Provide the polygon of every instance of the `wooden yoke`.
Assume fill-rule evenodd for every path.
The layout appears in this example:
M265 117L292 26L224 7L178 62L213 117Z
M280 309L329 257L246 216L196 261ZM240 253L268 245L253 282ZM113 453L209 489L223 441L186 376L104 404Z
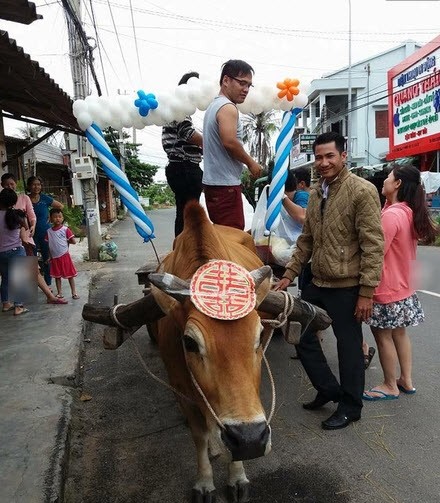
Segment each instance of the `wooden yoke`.
M115 307L103 307L85 303L82 314L84 320L103 325L112 328L105 330L104 339L104 348L109 349L116 349L128 338L143 325L152 323L165 316L149 289L145 289L146 296L130 304L117 306L115 316L111 313ZM324 330L331 324L331 320L326 311L316 306L312 306L298 298L294 297L293 309L288 318L289 321L295 321L300 323L304 329L307 325L313 330ZM279 315L284 310L284 297L280 292L270 291L259 307L259 311L275 317Z

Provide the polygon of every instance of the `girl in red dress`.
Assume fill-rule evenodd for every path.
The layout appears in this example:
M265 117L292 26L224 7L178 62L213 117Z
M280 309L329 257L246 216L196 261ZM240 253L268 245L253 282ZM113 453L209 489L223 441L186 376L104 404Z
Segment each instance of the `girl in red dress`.
M61 283L61 278L68 279L71 290L72 299L78 299L80 298L76 291L75 282L74 277L78 274L74 265L69 252L69 244L76 244L75 236L67 226L63 225L64 219L63 213L61 209L52 208L50 211L50 220L52 227L47 230L46 239L48 243L50 255L50 274L55 279L57 291L57 297L63 298Z

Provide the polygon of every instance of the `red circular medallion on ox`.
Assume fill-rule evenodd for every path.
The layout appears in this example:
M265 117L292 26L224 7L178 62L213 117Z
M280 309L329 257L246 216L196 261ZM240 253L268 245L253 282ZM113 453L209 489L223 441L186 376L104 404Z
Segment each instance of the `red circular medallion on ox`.
M201 312L212 318L223 320L235 320L243 317L252 311L255 307L256 301L255 284L253 279L249 272L241 266L229 261L221 260L212 260L199 268L192 277L190 288L191 299L196 308Z

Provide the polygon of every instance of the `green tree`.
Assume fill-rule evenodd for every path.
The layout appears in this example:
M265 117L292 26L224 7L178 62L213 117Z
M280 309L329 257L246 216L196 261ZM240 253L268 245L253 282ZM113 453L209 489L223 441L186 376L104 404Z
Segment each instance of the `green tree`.
M267 173L267 163L273 156L271 144L271 140L274 133L278 132L280 126L280 122L274 110L257 114L244 114L242 118L243 130L243 142L248 145L250 154L263 168Z
M30 142L37 140L37 139L48 131L48 128L44 127L45 126L32 125L26 122L25 125L18 128L18 132L19 132L22 138L24 138Z
M243 132L243 142L248 145L249 153L263 168L263 174L266 176L269 170L270 163L273 163L274 156L272 151L271 142L273 134L279 131L280 123L276 113L272 111L256 114L245 114L242 116ZM257 185L259 193L262 181L251 178L248 171L244 170L242 178L243 192L249 202L255 207L255 191Z
M175 203L174 193L173 193L168 184L164 183L159 184L151 184L147 189L142 192L142 195L150 199L150 204L163 204L174 205Z

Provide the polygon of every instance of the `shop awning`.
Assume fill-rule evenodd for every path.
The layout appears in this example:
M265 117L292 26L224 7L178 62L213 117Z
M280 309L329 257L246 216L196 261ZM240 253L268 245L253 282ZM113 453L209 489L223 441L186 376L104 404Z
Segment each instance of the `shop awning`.
M72 111L73 102L69 95L62 90L37 62L32 60L14 40L10 39L6 31L0 30L0 109L4 116L27 122L27 118L36 120L40 124L49 128L63 130L78 134L83 134L78 125ZM3 12L0 17L5 17ZM10 0L11 4L16 0Z

